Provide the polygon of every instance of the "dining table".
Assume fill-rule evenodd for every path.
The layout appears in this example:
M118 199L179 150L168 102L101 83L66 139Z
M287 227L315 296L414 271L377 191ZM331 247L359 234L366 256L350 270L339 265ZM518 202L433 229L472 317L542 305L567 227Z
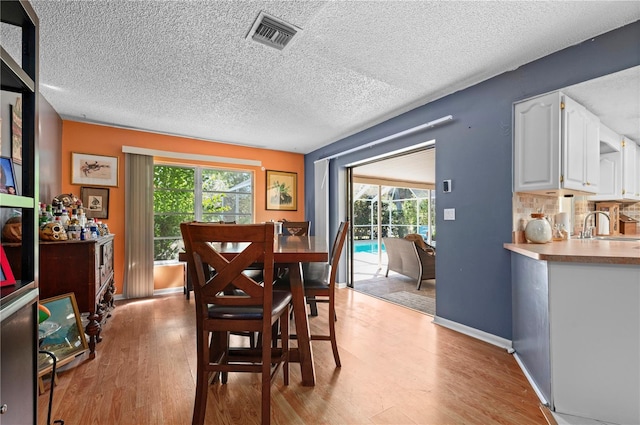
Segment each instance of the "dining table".
M315 371L307 311L302 268L302 263L309 262L327 262L329 257L328 244L325 238L310 236L287 236L279 235L274 240L274 267L279 268L288 268L296 333L297 347L291 347L289 353L289 362L300 363L302 382L302 386L315 386ZM242 250L242 244L232 243L227 243L216 247L222 255L228 254L233 255ZM179 260L186 261L186 253L180 253ZM186 275L190 274L188 266Z

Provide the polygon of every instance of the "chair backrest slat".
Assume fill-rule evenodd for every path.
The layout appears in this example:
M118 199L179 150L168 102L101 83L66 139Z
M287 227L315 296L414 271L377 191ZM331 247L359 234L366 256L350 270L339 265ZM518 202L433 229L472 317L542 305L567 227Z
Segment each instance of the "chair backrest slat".
M331 281L334 285L335 281L335 277L338 269L337 265L339 261L345 242L349 226L349 222L347 221L345 222L341 222L332 247L330 260L331 270Z
M250 265L258 263L263 265L263 276L273 276L274 224L270 223L254 225L239 225L227 224L222 226L216 223L182 223L181 228L190 269L195 270L194 291L197 304L202 304L202 309L207 304L215 304L233 306L263 306L267 304L270 311L272 296L272 285L265 285L242 273ZM221 252L221 247L236 248L238 253L232 256ZM229 291L235 288L239 291Z
M285 221L282 223L283 233L284 236L308 236L309 229L310 223L309 221Z

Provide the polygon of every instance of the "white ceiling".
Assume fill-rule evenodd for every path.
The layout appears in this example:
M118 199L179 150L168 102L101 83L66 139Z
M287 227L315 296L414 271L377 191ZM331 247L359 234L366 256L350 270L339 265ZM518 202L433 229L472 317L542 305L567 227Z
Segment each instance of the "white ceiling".
M40 91L64 119L92 122L304 154L429 102L586 39L640 19L640 1L521 1L280 1L31 1L40 19ZM303 29L284 50L279 51L245 38L261 10ZM3 46L14 35L2 25Z
M430 184L435 183L435 148L432 148L406 154L358 166L354 168L354 176L373 178L382 178L402 182L416 182Z

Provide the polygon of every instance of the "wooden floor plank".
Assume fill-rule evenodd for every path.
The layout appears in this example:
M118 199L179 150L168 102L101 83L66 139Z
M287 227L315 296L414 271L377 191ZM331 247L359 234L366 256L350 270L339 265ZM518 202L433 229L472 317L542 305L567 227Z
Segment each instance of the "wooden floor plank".
M280 375L272 388L272 423L276 425L305 424L547 424L535 394L512 356L499 348L434 324L432 317L346 288L337 291L337 334L343 368L335 369L330 343L313 341L316 370L316 387L302 387L299 365L291 364L291 384L285 388ZM96 359L80 361L58 374L59 382L55 389L52 419L64 419L66 424L164 424L190 424L195 390L195 318L193 298L188 302L181 293L147 300L120 301L103 330L104 341L98 345ZM259 424L260 376L249 374L231 374L227 385L215 384L210 387L206 424ZM39 397L39 424L46 424L48 391ZM310 318L311 330L325 327L325 305L320 305L320 316Z

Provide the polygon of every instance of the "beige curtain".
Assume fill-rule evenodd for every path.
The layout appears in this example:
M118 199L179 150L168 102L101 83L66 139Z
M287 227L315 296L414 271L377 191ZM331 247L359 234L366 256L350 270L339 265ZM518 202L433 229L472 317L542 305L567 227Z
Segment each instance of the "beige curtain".
M153 295L154 289L153 273L154 267L153 222L153 156L125 153L125 170L126 174L125 191L125 254L124 295L127 298L149 297Z

